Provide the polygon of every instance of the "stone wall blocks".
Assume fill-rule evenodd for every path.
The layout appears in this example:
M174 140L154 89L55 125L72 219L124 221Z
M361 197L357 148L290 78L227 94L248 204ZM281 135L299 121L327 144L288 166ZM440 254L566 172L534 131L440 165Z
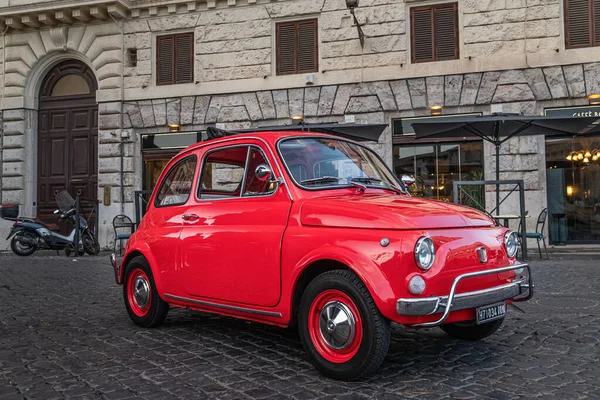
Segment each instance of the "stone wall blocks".
M121 86L121 77L119 76L111 76L103 79L99 81L99 90L114 89L119 89Z
M138 75L136 76L129 76L131 77L125 76L124 79L124 86L126 89L131 88L145 88L149 86L150 84L151 79L151 75Z
M198 62L202 69L225 68L232 66L238 66L261 65L268 64L271 60L271 48L266 48L264 49L240 51L231 53L206 54L199 58Z
M427 107L427 89L424 77L423 78L410 79L407 81L412 103L412 105L415 109Z
M148 20L144 19L131 19L125 21L124 26L124 30L125 34L138 33L142 33L150 31L150 27L148 23Z
M443 76L437 76L433 77L426 77L427 95L427 106L444 105L444 89L445 85Z
M323 116L330 115L335 101L336 93L338 88L335 84L330 86L325 86L321 88L318 109L317 116ZM347 104L342 106L345 108Z
M231 40L227 40L208 42L203 42L198 39L195 48L196 54L200 55L207 54L227 53L260 49L271 49L271 37L265 36L266 37L250 38Z
M104 102L98 104L98 111L99 115L108 114L120 114L121 110L121 102Z
M348 105L345 111L346 114L363 113L367 113L381 111L382 109L381 105L377 96L375 95L368 96L359 96L351 97L348 103Z
M300 0L300 1L268 3L265 5L267 13L267 17L274 18L279 18L309 14L313 14L321 12L323 8L324 0Z
M583 65L570 65L568 66L563 66L563 71L568 90L570 97L586 97L586 84L584 76Z
M288 95L287 90L274 90L272 92L275 109L277 118L286 118L290 117L289 110L289 106Z
M271 63L268 64L251 66L239 66L224 68L220 68L198 71L198 80L206 82L219 81L240 79L259 78L263 78L271 74Z
M197 23L199 25L211 25L226 24L244 22L251 20L268 20L270 16L266 9L263 7L254 6L250 11L246 8L229 8L222 10L218 10L208 11L200 13Z
M25 135L12 135L10 136L4 136L3 139L3 149L21 149L25 147Z
M137 49L137 50L145 48L152 48L152 36L151 32L147 31L147 32L134 33L130 34L126 34L124 38L125 42L125 47L129 49Z
M6 122L13 121L23 121L25 118L25 110L23 109L14 109L10 110L4 110L1 114L2 121Z
M505 0L465 0L463 7L465 13L473 13L498 10L504 9L507 5ZM524 0L519 1L524 2Z
M180 121L181 125L189 125L193 124L195 100L195 96L189 96L181 98L180 117Z
M166 120L167 124L180 124L181 104L181 98L172 98L166 100L167 111Z
M563 69L559 66L544 68L543 71L551 93L553 98L556 99L569 97L569 95L567 87L563 73Z
M121 119L120 114L106 114L104 115L98 115L98 129L109 130L114 129L118 129L121 123Z
M2 176L2 189L10 191L11 190L22 190L24 187L24 177L20 176L8 177L4 176L3 178Z
M564 26L563 21L557 18L555 19L551 19L532 21L528 21L526 25L526 29L525 34L528 39L535 38L542 38L556 36L560 36L561 30Z
M584 64L584 72L587 94L596 94L600 93L600 62L598 63L594 63Z
M406 80L399 80L397 81L391 81L390 86L395 97L396 104L399 110L411 110L413 107L411 102L411 98Z
M262 91L256 93L259 104L264 119L273 119L277 117L276 115L274 103L273 98L271 91Z
M246 106L226 106L220 108L218 116L216 122L227 122L246 121L250 118L246 110Z
M3 162L22 162L26 161L25 149L23 148L16 148L12 149L4 149L3 152L4 152L3 157Z
M115 157L119 157L121 153L120 152L120 143L116 142L118 143L99 143L98 146L98 154L99 158Z
M497 84L501 74L500 72L487 72L483 74L481 83L477 97L476 104L487 104L491 103L493 97L496 90Z
M456 106L460 105L460 99L462 90L463 82L463 75L450 75L445 77L444 100L444 106Z
M337 89L332 109L331 114L336 115L342 115L344 114L349 102L353 85L340 85Z
M208 111L209 104L211 99L210 96L198 96L195 100L194 111L193 124L201 124L205 123L206 118L205 118Z
M138 101L139 106L139 110L142 118L144 127L154 127L157 125L155 121L154 114L153 106L151 100Z
M538 100L547 100L552 98L542 70L541 68L531 68L523 71L523 74L537 101Z
M304 109L304 89L301 88L297 89L288 89L289 110L289 114L291 117L296 116L302 116Z
M256 93L252 92L242 93L243 102L250 120L255 121L262 120L263 116L257 98Z
M514 84L498 85L493 96L492 103L505 103L517 101L523 101L534 100L535 98L528 84L518 83L519 84Z
M130 122L133 128L143 128L144 124L142 116L139 108L137 103L125 103L124 107L126 112L129 117Z
M163 32L172 30L176 30L188 28L193 28L196 26L199 16L195 13L191 13L189 14L180 14L175 16L161 17L163 18L148 19L147 22L149 27L152 32Z
M237 23L222 25L208 25L195 31L199 33L201 42L245 39L249 38L271 36L271 24L266 20L258 20L256 21L248 21Z
M319 101L321 89L321 87L308 87L304 89L304 104L303 115L306 117L312 117L317 116L318 112Z
M152 100L153 109L155 122L156 126L164 126L167 124L166 119L166 103L165 99L158 99L156 100Z

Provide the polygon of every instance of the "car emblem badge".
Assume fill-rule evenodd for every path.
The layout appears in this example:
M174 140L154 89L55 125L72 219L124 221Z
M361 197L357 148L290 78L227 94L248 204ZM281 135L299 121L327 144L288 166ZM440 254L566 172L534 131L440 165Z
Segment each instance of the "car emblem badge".
M485 247L481 246L476 249L479 259L480 263L482 263L482 264L487 262L487 251Z

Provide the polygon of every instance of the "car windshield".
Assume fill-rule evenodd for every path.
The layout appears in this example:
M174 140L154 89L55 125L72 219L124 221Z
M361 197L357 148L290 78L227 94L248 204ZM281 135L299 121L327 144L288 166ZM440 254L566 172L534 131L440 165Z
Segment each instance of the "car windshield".
M402 186L373 151L354 143L341 140L326 138L291 138L280 141L279 148L283 160L296 183L303 187L312 189L356 185L371 187L391 188L397 191Z

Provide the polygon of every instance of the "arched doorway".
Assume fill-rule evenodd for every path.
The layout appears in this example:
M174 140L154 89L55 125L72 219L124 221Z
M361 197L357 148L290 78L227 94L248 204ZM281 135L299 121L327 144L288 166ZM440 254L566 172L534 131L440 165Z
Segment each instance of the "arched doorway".
M68 60L58 64L47 74L42 83L39 95L38 134L38 156L37 193L38 219L48 222L56 222L52 213L56 209L55 194L66 189L74 197L78 194L84 198L97 199L97 154L98 140L96 90L97 84L94 74L86 64L76 60Z

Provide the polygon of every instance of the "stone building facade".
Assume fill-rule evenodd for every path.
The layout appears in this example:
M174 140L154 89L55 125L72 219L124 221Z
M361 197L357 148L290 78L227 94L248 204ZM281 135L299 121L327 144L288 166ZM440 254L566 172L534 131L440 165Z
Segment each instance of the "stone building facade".
M99 236L104 247L112 241L112 218L119 213L133 215L134 191L142 189L142 135L168 133L170 124L178 124L182 132L202 131L208 127L239 128L290 123L290 116L303 115L306 122L330 122L385 123L391 126L373 147L391 167L393 161L392 119L430 115L429 106L444 106L444 114L515 112L530 115L543 115L546 108L588 105L589 94L600 93L600 51L596 48L567 48L565 38L565 3L558 0L458 0L458 56L451 60L417 63L411 60L411 8L445 1L361 0L355 13L365 35L363 48L345 0L265 0L138 1L0 0L1 38L0 42L1 144L1 202L21 204L22 214L37 215L41 152L53 152L38 143L38 131L43 128L43 84L55 66L72 59L88 67L96 78L97 128L96 159ZM501 150L501 178L524 178L529 213L536 216L547 203L545 147L544 137L518 137L507 142ZM276 75L275 23L311 17L318 20L318 71L308 74ZM157 37L166 33L193 32L193 82L173 85L156 85ZM484 142L485 178L493 179L493 148Z

